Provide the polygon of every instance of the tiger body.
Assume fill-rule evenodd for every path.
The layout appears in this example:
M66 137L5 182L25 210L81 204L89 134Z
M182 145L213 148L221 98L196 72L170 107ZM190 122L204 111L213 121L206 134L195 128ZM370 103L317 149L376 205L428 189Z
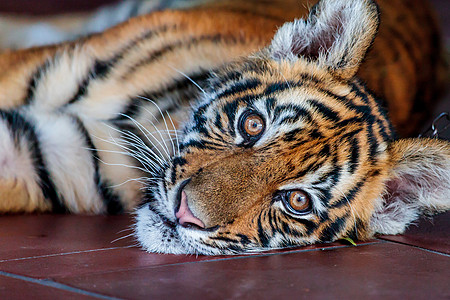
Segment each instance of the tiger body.
M297 1L223 1L185 10L157 12L130 20L102 33L58 45L0 53L0 141L0 213L46 211L82 213L117 213L138 207L136 233L145 250L160 252L218 254L330 241L347 236L366 240L376 233L398 234L423 211L442 211L450 208L450 147L447 142L428 139L397 139L390 120L403 136L413 134L426 116L422 108L431 106L439 91L442 64L436 26L428 5L422 1L386 0L377 2L383 20L378 24L378 8L370 1L320 1L304 22L282 23L307 16L308 8ZM285 206L287 194L292 195L295 190L308 196L308 210L300 214ZM262 134L248 137L240 126L249 116L261 122ZM388 116L379 100L387 101ZM167 140L175 136L178 142L170 144Z

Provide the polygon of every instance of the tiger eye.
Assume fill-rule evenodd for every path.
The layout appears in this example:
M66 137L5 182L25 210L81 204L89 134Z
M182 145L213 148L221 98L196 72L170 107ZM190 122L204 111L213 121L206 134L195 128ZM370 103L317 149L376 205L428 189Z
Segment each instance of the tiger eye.
M288 202L292 209L299 212L309 209L310 205L310 201L309 197L305 192L299 191L292 191L289 196Z
M257 115L250 115L245 119L244 128L244 129L247 134L251 136L256 136L260 134L263 131L264 127L264 123L262 119L262 118Z

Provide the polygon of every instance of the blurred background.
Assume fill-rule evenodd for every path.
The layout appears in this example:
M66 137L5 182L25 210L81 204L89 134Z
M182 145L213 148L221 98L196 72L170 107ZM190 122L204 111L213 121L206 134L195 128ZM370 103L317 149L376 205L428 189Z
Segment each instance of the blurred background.
M66 33L75 27L82 27L84 31L101 31L112 22L117 23L129 18L129 16L166 8L186 5L199 0L146 0L138 1L128 0L124 1L110 0L0 0L0 45L17 45L21 47L27 43L31 45L38 43L51 43L68 38L77 38ZM450 61L450 0L429 0L436 9L440 21L443 34L443 40L447 50L447 61ZM443 112L450 112L450 84L447 84L447 92L433 113L433 118L423 125L423 132L430 126L434 118ZM44 17L51 17L57 26L66 30L66 32L56 31L51 27L44 24L37 25L33 30L20 28L24 24L32 24ZM450 127L441 133L440 137L450 140ZM443 127L450 124L450 121L444 118L439 121L437 125ZM56 16L61 14L71 14L70 18L65 17L63 21ZM8 15L15 15L14 22L9 19ZM11 35L14 30L22 34ZM46 31L46 36L36 36ZM17 20L19 15L19 24L13 24ZM87 16L90 22L85 22ZM20 36L20 40L13 39Z

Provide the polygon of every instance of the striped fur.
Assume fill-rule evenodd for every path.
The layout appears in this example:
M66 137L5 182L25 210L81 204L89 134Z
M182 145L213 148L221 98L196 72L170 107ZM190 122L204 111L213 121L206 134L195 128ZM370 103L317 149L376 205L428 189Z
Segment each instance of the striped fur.
M421 105L429 105L438 93L440 55L434 22L426 4L421 1L408 1L407 10L396 10L406 5L404 0L379 1L379 8L370 0L323 0L313 7L308 17L281 26L284 22L306 15L306 8L298 5L297 1L223 1L185 10L157 12L131 20L105 32L55 46L3 52L0 56L0 68L7 71L0 75L0 212L49 211L59 212L118 213L138 207L136 233L145 250L158 252L219 254L258 250L320 242L329 242L344 237L367 239L377 233L400 233L424 211L434 212L450 209L450 145L445 141L397 139L390 118L397 127L409 122L409 128L399 127L402 135L412 134L423 116L414 111ZM312 209L306 215L293 215L283 204L279 195L289 190L303 190L310 196ZM257 113L265 122L264 133L249 144L239 128L242 116L249 112ZM180 197L186 197L190 213L206 227L181 226L175 214L180 204ZM389 118L379 99L387 101ZM412 47L412 37L423 47ZM413 28L413 22L422 22L421 28ZM412 51L406 60L401 53ZM426 66L423 72L409 72Z

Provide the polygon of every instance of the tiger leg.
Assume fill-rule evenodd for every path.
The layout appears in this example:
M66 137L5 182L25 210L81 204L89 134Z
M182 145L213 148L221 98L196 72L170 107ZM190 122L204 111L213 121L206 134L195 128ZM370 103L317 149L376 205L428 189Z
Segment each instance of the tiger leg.
M36 171L39 167L39 150L35 138L36 137L17 112L0 111L0 213L14 212L46 211L51 209L50 203L46 201L39 183L38 175Z
M69 114L27 110L25 107L17 110L0 110L0 213L42 211L84 213L116 213L129 208L120 201L128 197L122 193L118 192L107 183L100 169L97 157L98 151L93 152L94 146L82 121L77 117ZM110 173L118 172L114 168Z

